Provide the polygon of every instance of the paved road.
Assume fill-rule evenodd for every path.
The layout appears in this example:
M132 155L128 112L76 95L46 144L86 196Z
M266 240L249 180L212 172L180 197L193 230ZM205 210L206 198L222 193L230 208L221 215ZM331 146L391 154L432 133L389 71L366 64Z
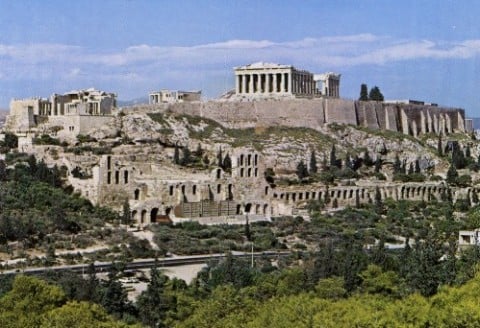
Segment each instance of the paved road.
M125 270L142 269L156 266L161 267L169 267L193 264L206 263L213 260L218 260L225 257L225 254L217 253L217 254L182 256L178 256L166 258L154 259L137 259L127 263L126 264ZM78 273L86 273L90 264L78 264L76 265L68 265L45 267L36 267L8 270L2 271L0 274L40 274L46 271L70 271ZM262 257L275 258L287 256L291 254L290 252L283 252L270 251L266 252L256 252L252 253L234 252L231 254L236 257L247 258L251 258L253 254L254 258ZM113 262L94 262L96 272L109 271L115 263Z

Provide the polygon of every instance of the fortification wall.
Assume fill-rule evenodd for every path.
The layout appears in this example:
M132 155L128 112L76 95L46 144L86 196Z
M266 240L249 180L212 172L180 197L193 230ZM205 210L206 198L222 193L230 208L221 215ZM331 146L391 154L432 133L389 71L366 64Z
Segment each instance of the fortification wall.
M369 102L327 98L318 98L316 99L296 99L241 101L216 101L134 106L127 110L132 111L148 112L156 110L161 111L170 111L181 114L195 115L213 119L230 128L249 128L259 126L278 126L305 127L319 129L324 123L336 123L357 125L374 129L382 129L396 131L416 136L422 133L432 132L437 133L447 133L464 131L464 110L439 107L427 105L399 104L387 104L379 102Z
M343 99L327 98L325 101L325 119L327 123L336 123L357 125L357 113L355 107L355 102L350 100Z

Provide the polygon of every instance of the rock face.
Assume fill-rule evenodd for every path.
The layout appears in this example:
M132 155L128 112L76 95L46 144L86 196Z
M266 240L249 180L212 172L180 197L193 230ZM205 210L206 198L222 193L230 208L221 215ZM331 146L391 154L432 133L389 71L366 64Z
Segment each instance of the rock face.
M88 142L68 148L66 153L62 147L34 146L32 151L49 163L64 165L72 172L77 166L84 176L74 177L71 173L68 178L73 187L93 202L120 210L125 201L129 202L133 219L140 225L166 219L193 219L205 222L242 222L247 214L250 220L264 219L273 216L302 214L308 201L329 199L340 206L354 205L373 201L378 186L382 198L407 199L439 199L448 188L443 182L407 183L392 182L392 165L397 155L406 166L418 161L422 172L429 172L435 167L441 175L448 168L446 160L437 156L435 146L438 138L432 133L424 135L425 141L394 131L362 128L353 125L323 124L315 128L280 126L259 126L235 129L207 118L163 109L157 112L126 111L106 125L96 129L90 135L98 142ZM299 184L295 172L301 159L309 166L310 155L314 150L320 171L323 162L329 163L331 148L335 145L337 158L341 159L344 168L346 156L364 158L366 153L373 159L380 157L383 164L380 172L388 179L383 182L372 177L373 168L362 167L358 172L363 178L355 181L339 180L328 186L319 182ZM175 147L180 161L189 153L191 158L187 166L174 163ZM474 187L457 194L479 192ZM269 181L264 176L273 174L275 182ZM362 117L369 124L373 124L372 118ZM226 164L227 153L231 164ZM380 105L372 104L372 110Z

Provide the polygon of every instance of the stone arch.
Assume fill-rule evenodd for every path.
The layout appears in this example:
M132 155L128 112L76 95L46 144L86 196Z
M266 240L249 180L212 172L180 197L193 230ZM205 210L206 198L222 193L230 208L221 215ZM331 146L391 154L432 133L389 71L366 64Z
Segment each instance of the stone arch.
M116 172L115 170L115 184L119 184L120 177L118 169Z
M221 178L221 172L222 170L221 169L217 169L216 172L216 178L219 179Z
M137 189L135 189L134 194L134 200L139 200L140 196L140 191L137 187Z
M241 214L241 206L242 205L238 204L236 206L236 213L237 215Z
M252 175L252 169L250 168L248 168L247 173L247 177L251 177Z
M268 195L269 188L267 185L265 188L265 195Z
M156 222L156 220L158 213L159 209L157 208L153 208L150 213L150 222L152 222L152 223Z
M194 184L192 187L192 194L195 195L196 195L197 190L197 186Z
M221 189L222 185L221 184L217 184L217 194L221 193Z
M138 218L137 216L138 212L137 210L133 210L131 213L131 217L133 222L138 222Z
M268 204L264 204L263 207L263 214L266 215L268 211Z
M255 154L254 159L254 166L257 166L258 164L258 154Z
M305 192L305 198L307 201L310 197L310 192Z
M256 204L255 214L260 214L261 210L261 205L260 204Z
M250 154L248 154L247 159L247 165L250 166L251 166L252 155Z
M166 207L165 210L165 215L168 215L166 216L170 215L171 211L172 211L172 207Z
M258 177L258 168L255 168L254 171L254 176L257 177Z
M242 153L240 156L240 166L243 166L244 164L244 156Z
M124 184L128 184L129 178L129 174L128 170L125 170L124 173Z
M251 203L247 203L245 206L245 213L250 213L252 206L252 204Z
M241 168L240 171L240 177L244 177L244 168Z
M141 212L140 221L141 224L145 223L147 210L143 209Z

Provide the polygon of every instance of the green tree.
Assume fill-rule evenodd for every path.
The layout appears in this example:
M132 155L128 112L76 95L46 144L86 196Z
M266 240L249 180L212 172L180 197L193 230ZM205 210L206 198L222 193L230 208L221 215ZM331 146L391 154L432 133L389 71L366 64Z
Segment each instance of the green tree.
M305 164L302 159L297 165L296 172L298 179L301 180L305 179L309 175L307 166Z
M458 173L456 168L454 164L452 163L449 168L447 172L446 180L448 184L453 184L453 185L457 184L458 178Z
M166 327L165 320L167 313L170 309L170 302L166 293L166 289L168 277L163 274L155 267L153 267L150 272L151 278L146 290L141 293L137 301L137 306L139 310L139 317L142 323L150 327Z
M316 174L318 170L316 157L315 150L312 150L310 158L310 173L312 174Z
M174 153L173 161L175 165L176 164L179 165L180 163L180 156L178 144L175 144Z
M182 154L182 158L180 164L184 166L186 166L190 164L192 162L191 153L187 145L186 144L183 148Z
M395 157L395 160L393 166L393 173L395 174L402 173L402 164L399 158L398 153Z
M442 137L443 136L439 135L437 145L437 150L438 156L442 157L443 156L443 152Z
M126 198L123 204L122 220L122 224L126 225L130 225L131 223L131 212L129 202L127 198Z
M229 172L231 172L232 166L232 162L230 157L228 153L224 156L222 167L224 171Z
M223 163L223 157L222 148L220 147L217 154L217 165L220 167L222 167Z
M369 100L378 101L384 101L384 97L380 90L377 86L374 86L370 91L369 96Z
M369 100L368 93L368 88L366 84L361 84L360 93L359 101L367 101Z

